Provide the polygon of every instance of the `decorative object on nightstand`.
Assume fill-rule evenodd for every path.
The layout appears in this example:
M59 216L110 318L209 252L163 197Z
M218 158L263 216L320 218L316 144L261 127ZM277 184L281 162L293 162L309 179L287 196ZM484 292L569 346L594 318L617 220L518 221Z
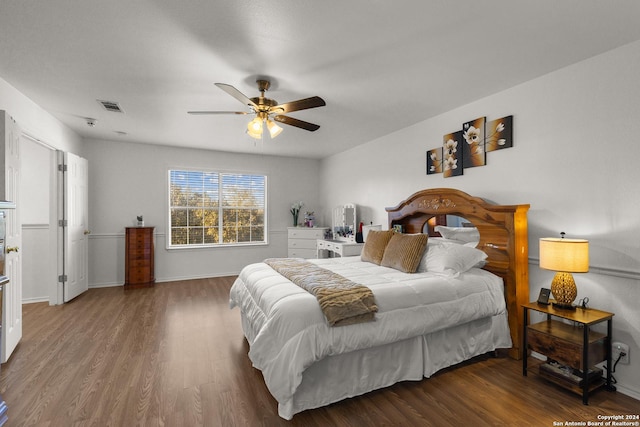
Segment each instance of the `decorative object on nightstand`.
M589 268L589 253L588 240L580 239L564 239L565 232L561 232L561 238L540 238L540 268L556 271L556 274L551 283L551 291L555 300L554 305L557 308L568 309L576 309L572 304L577 295L577 288L573 277L571 273L579 273L588 272Z

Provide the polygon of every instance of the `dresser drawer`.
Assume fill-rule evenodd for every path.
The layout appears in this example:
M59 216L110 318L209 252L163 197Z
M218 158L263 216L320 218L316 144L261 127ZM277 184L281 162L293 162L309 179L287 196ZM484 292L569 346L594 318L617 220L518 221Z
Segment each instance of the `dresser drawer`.
M152 277L148 268L145 269L134 269L129 272L129 279L128 283L131 284L146 283L152 281Z
M147 257L145 258L141 257L136 259L134 258L130 259L129 263L129 267L134 269L141 268L150 268L151 264L151 260Z
M129 236L129 244L136 243L143 243L149 241L152 235L152 231L144 229L136 230L138 229L133 229L128 232Z
M324 238L326 228L309 228L299 227L295 228L291 227L293 228L288 228L288 239L309 239L314 240L314 246L315 244L315 240Z
M140 243L128 244L127 246L127 250L141 251L148 250L151 248L152 244L151 242L147 243L141 242Z
M288 248L291 249L316 249L316 240L296 239L289 239L288 244Z
M288 251L288 257L291 258L305 258L310 259L317 258L317 251L315 248L311 249L297 248L289 248Z
M137 248L133 249L127 249L127 256L129 259L136 258L144 258L149 257L149 255L153 252L152 248Z
M325 245L326 249L337 253L340 254L342 254L342 245L339 244L334 242L328 241L326 241Z
M552 320L528 326L527 333L527 341L529 349L545 355L549 358L576 369L582 369L583 350L582 333L582 329L559 321ZM592 366L606 360L605 336L592 331L589 333L588 354L589 365Z

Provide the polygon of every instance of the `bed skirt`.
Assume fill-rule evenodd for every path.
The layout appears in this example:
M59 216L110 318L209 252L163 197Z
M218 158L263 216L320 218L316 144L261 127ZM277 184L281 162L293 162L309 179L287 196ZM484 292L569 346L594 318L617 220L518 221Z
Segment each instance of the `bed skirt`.
M417 381L429 377L438 371L482 354L501 348L508 348L512 346L506 313L488 318L481 319L429 334L385 345L324 358L305 370L302 381L291 399L278 403L278 412L280 417L289 420L297 413L310 409L321 407L348 398L393 385L397 382L411 380ZM242 325L244 333L250 343L254 341L255 333L242 313Z

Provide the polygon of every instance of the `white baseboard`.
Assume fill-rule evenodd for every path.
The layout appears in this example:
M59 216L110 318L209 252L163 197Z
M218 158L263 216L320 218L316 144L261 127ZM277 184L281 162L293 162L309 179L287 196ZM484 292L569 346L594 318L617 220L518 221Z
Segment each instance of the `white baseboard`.
M640 401L640 393L636 390L630 389L626 387L619 384L615 384L617 392L628 396Z
M221 277L235 276L239 275L239 272L227 272L223 273L219 273L214 275L208 274L210 275L194 276L176 277L168 278L156 279L156 283L160 283L178 281L190 280L203 279Z
M34 298L27 298L22 300L22 305L26 304L39 303L44 302L49 303L49 297L36 297Z
M224 273L219 273L214 275L208 274L209 275L193 276L193 275L181 277L183 276L156 278L156 283L162 283L178 281L191 280L203 279L219 277L237 276L240 272L226 272ZM103 283L95 283L88 286L90 289L97 288L102 288L123 286L123 283L109 282Z
M90 289L97 288L103 288L114 287L123 286L123 283L100 283L96 284L92 284L88 285L89 290Z

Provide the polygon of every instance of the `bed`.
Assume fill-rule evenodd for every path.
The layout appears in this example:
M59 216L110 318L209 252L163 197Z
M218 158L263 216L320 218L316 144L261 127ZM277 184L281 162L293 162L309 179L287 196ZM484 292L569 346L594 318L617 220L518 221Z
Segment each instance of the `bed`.
M301 411L323 406L406 380L420 380L442 369L499 348L506 348L510 357L522 358L522 325L521 304L528 301L527 205L496 205L454 189L429 189L415 193L395 207L387 208L389 229L401 228L408 238L427 231L430 218L443 215L457 215L474 225L480 238L472 246L430 237L415 273L404 272L386 262L379 264L364 256L303 261L312 269L317 267L369 288L375 297L376 309L374 320L345 326L330 326L314 296L279 273L266 262L249 265L243 269L231 289L230 306L240 308L243 331L250 346L249 355L254 367L262 371L267 387L278 403L279 416L288 420ZM462 272L457 271L459 263L465 264ZM452 262L450 254L461 255Z

